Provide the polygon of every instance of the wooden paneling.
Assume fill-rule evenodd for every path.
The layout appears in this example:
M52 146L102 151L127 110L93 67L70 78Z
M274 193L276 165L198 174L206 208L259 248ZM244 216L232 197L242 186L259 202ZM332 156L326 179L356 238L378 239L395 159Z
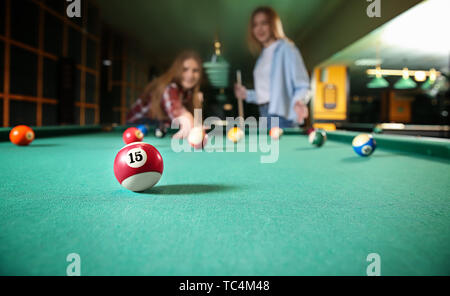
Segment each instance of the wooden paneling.
M47 123L54 123L54 120L44 120L46 109L50 112L49 116L54 118L54 108L43 108L44 104L57 105L56 91L57 85L55 77L56 63L60 57L72 57L79 61L77 67L80 72L79 89L75 92L79 93L78 103L80 108L78 123L85 124L85 109L89 108L91 123L99 123L99 107L100 53L100 23L99 10L92 0L82 0L82 20L71 20L65 14L65 2L29 0L0 0L2 19L1 17L0 36L2 58L2 86L0 90L0 98L2 105L2 125L6 127L17 122L10 108L11 101L29 102L22 107L27 108L33 105L32 109L35 110L35 120L29 120L39 126ZM86 100L86 72L94 77L89 88L94 97L89 104L84 104ZM94 53L87 62L88 41L89 47ZM88 18L88 6L90 7L89 17L95 24L90 24ZM27 66L23 65L26 59L30 62ZM12 18L12 14L21 16ZM44 95L51 95L51 99ZM20 9L24 7L28 9Z

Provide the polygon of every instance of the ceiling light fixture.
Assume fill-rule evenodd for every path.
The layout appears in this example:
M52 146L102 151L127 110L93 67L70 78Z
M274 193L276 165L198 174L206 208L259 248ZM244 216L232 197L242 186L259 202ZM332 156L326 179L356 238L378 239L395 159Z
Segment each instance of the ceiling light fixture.
M381 88L385 88L389 86L389 84L382 76L381 72L381 68L378 66L376 69L376 77L371 80L367 85L368 88L376 89Z
M373 76L377 75L377 71L380 71L381 75L386 76L403 76L404 72L404 70L384 69L379 70L375 69L369 69L365 72L369 75ZM440 72L435 70L436 69L432 69L430 71L414 70L408 70L408 75L411 76L415 76L417 71L418 72L424 72L426 76L430 77L430 79L433 75L435 81L437 77L441 75L441 73Z
M427 76L425 72L423 71L416 71L414 77L416 81L421 82L425 81L427 78Z
M402 77L403 76L400 80L395 83L394 88L397 89L412 89L416 87L417 85L417 83L412 80L409 75L409 72L408 68L404 68Z
M438 73L435 69L431 69L429 72L429 79L420 87L424 90L428 90L431 89L431 88L434 84L436 80L438 75L436 74Z

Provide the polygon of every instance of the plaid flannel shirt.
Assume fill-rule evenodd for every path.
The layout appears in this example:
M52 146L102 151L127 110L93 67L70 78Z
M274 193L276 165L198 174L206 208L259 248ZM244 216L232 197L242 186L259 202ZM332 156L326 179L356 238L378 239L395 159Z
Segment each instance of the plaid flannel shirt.
M184 92L178 87L176 83L172 83L166 87L162 96L161 103L161 108L171 120L180 116L185 108L191 109L192 103L192 91ZM146 105L141 98L139 98L133 105L127 115L127 123L136 123L140 120L144 118L153 119L150 118L151 100L147 100Z

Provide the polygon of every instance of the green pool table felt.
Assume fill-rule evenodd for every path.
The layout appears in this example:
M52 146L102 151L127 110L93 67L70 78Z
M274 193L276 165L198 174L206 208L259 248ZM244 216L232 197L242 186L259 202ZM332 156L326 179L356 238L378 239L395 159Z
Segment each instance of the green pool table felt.
M66 275L66 255L77 252L81 257L81 275L365 275L368 264L366 258L369 253L378 253L381 257L382 275L450 275L450 160L442 158L378 149L371 158L359 158L348 143L330 140L320 149L310 146L306 136L286 135L281 139L279 160L272 164L260 164L261 153L210 153L206 152L176 153L171 150L170 138L158 139L149 136L147 141L161 151L164 161L164 172L161 180L155 187L143 193L131 192L120 186L113 174L113 158L123 145L120 133L112 132L37 139L28 147L17 147L8 142L0 143L0 175L2 182L0 189L0 275Z

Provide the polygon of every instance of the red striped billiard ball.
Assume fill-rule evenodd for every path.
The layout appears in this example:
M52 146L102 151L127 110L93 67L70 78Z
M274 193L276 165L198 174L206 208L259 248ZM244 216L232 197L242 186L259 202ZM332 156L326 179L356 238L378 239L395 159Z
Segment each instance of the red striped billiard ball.
M312 127L311 126L308 130L307 128L306 134L309 135L316 130Z
M163 172L163 160L161 155L155 147L147 143L139 142L129 144L122 148L115 157L114 164L114 173L116 178L122 186L132 191L138 192L143 191L152 187L160 180Z
M15 144L20 146L24 146L28 145L34 140L35 136L34 131L29 127L25 125L21 125L14 127L10 132L9 137L11 142Z
M131 128L126 129L124 133L123 134L123 140L125 144L129 144L135 142L140 142L143 140L144 136L144 135L142 132L142 131L135 127L131 127Z

